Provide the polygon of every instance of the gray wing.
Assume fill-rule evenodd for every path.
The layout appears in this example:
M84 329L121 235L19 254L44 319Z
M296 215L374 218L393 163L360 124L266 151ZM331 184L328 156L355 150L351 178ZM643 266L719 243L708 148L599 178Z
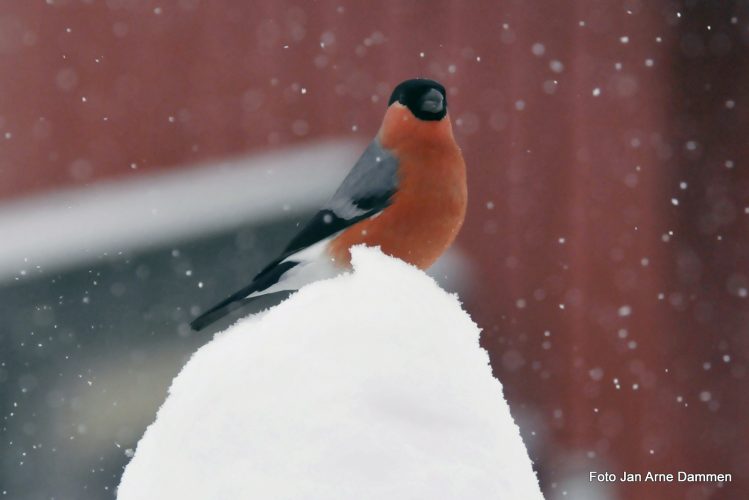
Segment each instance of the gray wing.
M390 204L398 186L398 178L397 174L398 162L395 156L387 150L376 139L371 142L330 200L323 207L301 230L291 241L285 250L283 258L310 246L384 210Z
M191 323L192 329L200 330L242 305L253 292L266 290L283 278L286 272L298 265L298 261L288 257L355 224L360 221L376 215L389 205L398 185L397 172L397 159L380 145L376 138L367 148L328 203L313 217L291 241L282 255L270 263L255 277L251 283L211 308Z

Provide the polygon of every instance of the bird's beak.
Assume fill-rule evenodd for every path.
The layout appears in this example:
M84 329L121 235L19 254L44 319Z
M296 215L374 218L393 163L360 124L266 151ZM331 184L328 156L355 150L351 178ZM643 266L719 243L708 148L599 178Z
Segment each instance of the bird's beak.
M444 97L438 90L434 89L430 89L422 98L421 106L420 107L422 111L434 113L439 113L443 111L444 107Z

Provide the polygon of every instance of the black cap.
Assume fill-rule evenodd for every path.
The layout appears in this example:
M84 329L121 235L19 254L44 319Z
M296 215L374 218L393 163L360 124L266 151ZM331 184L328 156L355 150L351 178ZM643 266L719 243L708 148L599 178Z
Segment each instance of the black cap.
M395 88L389 100L388 106L397 101L408 107L411 112L418 118L422 120L435 121L440 120L447 114L447 101L445 89L440 83L429 79L413 79L402 82Z

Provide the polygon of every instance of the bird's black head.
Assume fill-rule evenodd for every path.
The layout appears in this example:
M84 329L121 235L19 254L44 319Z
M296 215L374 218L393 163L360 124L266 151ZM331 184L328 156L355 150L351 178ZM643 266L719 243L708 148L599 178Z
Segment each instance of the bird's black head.
M388 105L392 104L396 101L408 107L411 112L418 118L422 120L435 121L440 120L447 114L447 101L445 88L439 83L435 81L427 79L413 79L402 82L395 88L389 100Z

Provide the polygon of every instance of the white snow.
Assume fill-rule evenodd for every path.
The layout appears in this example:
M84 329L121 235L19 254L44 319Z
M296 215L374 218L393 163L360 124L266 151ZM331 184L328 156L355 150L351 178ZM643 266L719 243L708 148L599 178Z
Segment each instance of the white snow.
M125 471L118 492L118 499L384 499L534 499L542 497L526 450L502 394L502 385L492 375L487 354L479 345L479 329L461 308L457 298L442 291L428 275L375 249L360 247L353 249L353 272L307 286L268 312L242 320L200 349L175 379L154 423L148 428Z

